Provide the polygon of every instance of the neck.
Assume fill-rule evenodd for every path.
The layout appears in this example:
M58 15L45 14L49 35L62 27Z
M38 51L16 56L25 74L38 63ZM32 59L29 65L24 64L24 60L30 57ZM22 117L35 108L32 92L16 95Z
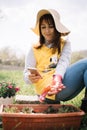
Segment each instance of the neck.
M50 43L49 41L45 41L45 45L50 48L54 45L53 44L50 40Z
M46 39L45 43L46 45L50 44L54 44L53 43L52 41L47 41Z

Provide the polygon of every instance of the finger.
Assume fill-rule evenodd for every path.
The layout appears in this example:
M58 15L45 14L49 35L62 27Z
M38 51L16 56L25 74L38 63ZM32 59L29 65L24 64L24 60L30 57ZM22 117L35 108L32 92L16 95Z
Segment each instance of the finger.
M29 80L33 83L34 83L38 82L39 78L34 77L30 77Z
M48 96L51 96L57 93L59 91L56 90L54 91L52 91L48 92Z
M63 90L61 89L67 88L62 84L61 86L57 87L51 87L51 89L48 93L49 97L50 96L54 95L60 92L61 91Z

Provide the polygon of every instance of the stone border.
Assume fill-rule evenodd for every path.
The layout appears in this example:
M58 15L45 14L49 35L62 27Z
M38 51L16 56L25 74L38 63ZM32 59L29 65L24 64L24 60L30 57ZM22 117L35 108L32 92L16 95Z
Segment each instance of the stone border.
M40 103L38 99L38 96L37 95L33 96L23 95L16 95L15 98L15 102L21 104L26 104L28 103L31 104L29 103L33 104Z

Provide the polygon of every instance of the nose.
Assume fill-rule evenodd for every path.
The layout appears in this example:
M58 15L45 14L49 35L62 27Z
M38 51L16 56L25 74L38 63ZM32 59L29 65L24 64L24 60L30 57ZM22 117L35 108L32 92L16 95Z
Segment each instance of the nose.
M47 32L49 32L49 28L47 26L46 31Z

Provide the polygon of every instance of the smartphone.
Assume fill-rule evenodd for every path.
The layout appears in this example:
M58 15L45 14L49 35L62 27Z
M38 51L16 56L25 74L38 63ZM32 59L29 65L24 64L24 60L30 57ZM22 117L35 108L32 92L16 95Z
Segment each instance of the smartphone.
M40 76L42 79L42 77L38 70L36 69L38 68L34 68L30 67L27 69L29 70L31 74L35 74L36 76Z

